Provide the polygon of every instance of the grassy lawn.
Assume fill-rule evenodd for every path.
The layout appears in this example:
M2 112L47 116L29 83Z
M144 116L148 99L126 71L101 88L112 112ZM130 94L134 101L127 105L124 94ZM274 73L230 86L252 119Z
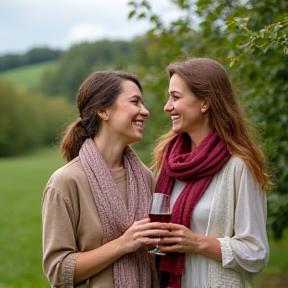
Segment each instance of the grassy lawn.
M254 277L253 282L253 288L288 288L288 231L286 231L282 240L276 242L272 239L269 240L270 246L270 256L268 264L266 268L259 274Z
M13 158L0 158L0 191L1 195L0 208L0 257L1 261L0 270L0 288L48 288L49 284L43 274L41 260L42 260L41 233L41 203L43 190L49 178L54 171L64 163L56 149L49 148L40 150L28 156ZM288 288L288 250L287 233L281 242L270 241L271 249L271 255L267 268L261 273L255 276L253 280L254 283L253 288Z
M1 261L0 270L0 288L44 288L49 287L48 282L44 276L42 270L41 261L42 257L41 236L41 203L43 190L52 172L63 164L61 157L56 149L49 149L47 150L42 150L30 156L15 158L0 158L0 191L1 195L0 208L0 225L1 229L0 240L0 257Z
M0 77L6 80L11 82L16 86L19 88L30 90L37 87L38 84L41 77L46 70L55 69L57 66L58 62L56 61L49 61L51 62L46 62L18 68L13 69L6 72L0 73Z

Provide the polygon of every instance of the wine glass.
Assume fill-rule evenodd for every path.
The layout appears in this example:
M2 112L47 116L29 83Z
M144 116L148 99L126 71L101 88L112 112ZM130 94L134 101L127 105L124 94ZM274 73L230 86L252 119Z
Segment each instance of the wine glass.
M151 208L149 215L149 217L151 222L158 222L167 223L171 222L171 218L172 216L170 210L170 196L162 193L153 193L153 196ZM156 247L148 252L153 254L162 255L166 255L166 253L160 252L157 244Z

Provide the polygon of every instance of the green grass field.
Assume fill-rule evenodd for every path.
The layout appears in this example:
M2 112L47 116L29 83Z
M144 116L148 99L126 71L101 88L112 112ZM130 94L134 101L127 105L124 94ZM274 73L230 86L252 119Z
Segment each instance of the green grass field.
M58 168L64 164L57 149L41 149L30 155L24 157L10 158L0 158L0 191L1 195L0 208L0 258L1 262L0 267L0 288L48 288L49 284L43 274L41 261L42 257L41 236L41 203L43 190L51 174ZM271 247L271 254L269 263L266 269L255 278L253 287L258 288L288 288L288 246L287 237L276 244L274 241L270 241Z
M0 208L0 257L1 261L0 268L0 288L45 288L50 286L43 274L41 264L42 253L41 240L41 203L43 190L51 174L64 163L56 149L44 149L32 155L15 158L0 158L0 191L1 195Z
M32 90L37 87L38 84L41 77L46 70L55 69L57 66L58 61L49 61L51 62L47 62L26 66L10 70L6 72L0 73L0 77L12 83L20 89Z

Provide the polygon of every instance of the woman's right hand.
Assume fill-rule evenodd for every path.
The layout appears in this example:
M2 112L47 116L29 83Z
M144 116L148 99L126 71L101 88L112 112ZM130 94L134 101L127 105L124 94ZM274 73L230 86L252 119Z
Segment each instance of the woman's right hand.
M123 235L93 250L83 252L79 252L75 269L74 278L74 283L79 283L88 278L98 273L113 263L124 255L135 251L144 245L148 247L150 245L156 246L159 241L159 236L168 236L169 232L168 230L161 230L166 226L162 223L156 222L150 222L149 218L136 221L127 229ZM158 237L156 238L149 238L151 237Z
M150 222L150 218L146 218L135 222L127 229L123 235L118 238L121 242L122 247L125 249L125 253L130 253L135 251L142 246L155 246L159 243L160 237L169 236L169 230L165 230L165 224L158 222Z

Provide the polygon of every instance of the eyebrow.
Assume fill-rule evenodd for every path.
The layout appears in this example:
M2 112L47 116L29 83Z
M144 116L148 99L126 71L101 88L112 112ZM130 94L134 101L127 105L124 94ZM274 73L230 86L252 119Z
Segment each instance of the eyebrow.
M168 94L169 96L175 93L183 94L179 91L173 90L169 92L169 91L168 89Z
M133 97L137 98L137 99L142 101L143 104L144 102L143 96L137 95L133 95L128 98L133 98Z

